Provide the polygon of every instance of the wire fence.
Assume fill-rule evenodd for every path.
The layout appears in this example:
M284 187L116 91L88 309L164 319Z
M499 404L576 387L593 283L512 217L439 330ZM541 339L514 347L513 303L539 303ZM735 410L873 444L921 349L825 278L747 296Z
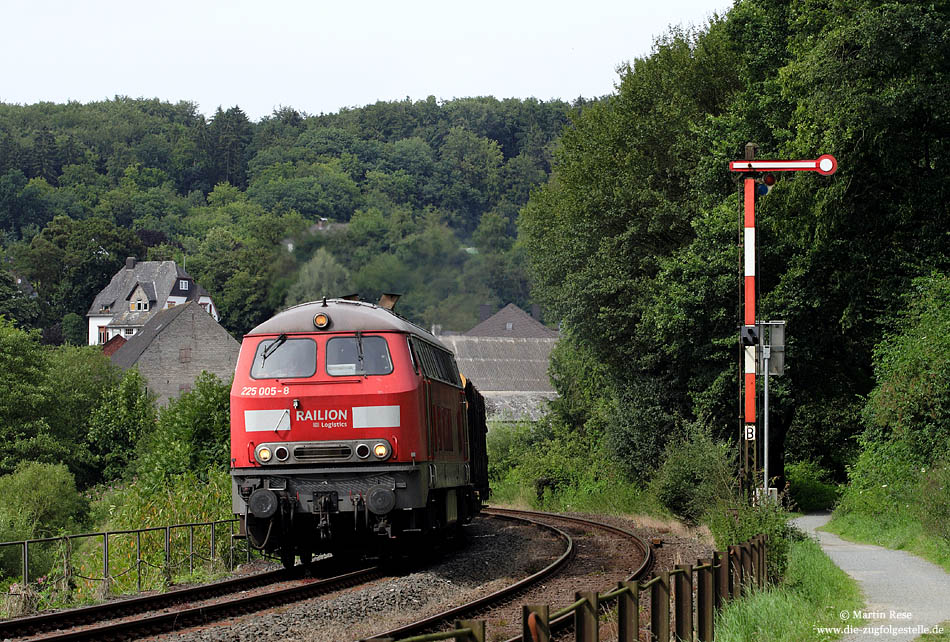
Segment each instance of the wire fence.
M59 603L69 596L72 601L101 598L114 594L166 588L177 581L232 570L241 562L248 562L261 555L249 546L245 536L235 532L238 519L230 519L127 530L87 533L0 543L0 557L8 571L19 566L20 584L11 587L7 597L26 597Z

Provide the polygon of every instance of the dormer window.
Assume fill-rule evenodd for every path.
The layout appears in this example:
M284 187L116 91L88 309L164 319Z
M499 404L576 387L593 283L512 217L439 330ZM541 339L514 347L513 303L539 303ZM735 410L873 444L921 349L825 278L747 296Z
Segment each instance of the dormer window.
M190 290L189 289L189 281L187 280L181 279L183 280L179 280L179 288L184 291Z
M147 311L149 305L147 300L142 300L140 299L135 301L134 309L137 311Z

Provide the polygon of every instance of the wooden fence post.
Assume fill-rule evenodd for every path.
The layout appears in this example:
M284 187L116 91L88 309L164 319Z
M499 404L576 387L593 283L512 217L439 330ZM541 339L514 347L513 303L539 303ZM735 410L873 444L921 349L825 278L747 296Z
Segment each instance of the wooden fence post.
M466 620L456 622L455 630L469 629L473 632L468 637L466 642L485 642L486 638L486 621Z
M669 572L665 571L657 575L657 581L651 585L651 642L668 642L670 635L670 597Z
M743 571L743 594L747 594L754 583L755 578L754 576L752 560L751 547L750 543L746 541L740 548Z
M698 566L708 566L697 572L697 637L699 642L712 642L714 631L716 579L713 559L697 559Z
M730 572L730 587L729 591L731 599L738 596L742 585L742 568L740 554L740 547L737 545L730 545L728 548L728 557Z
M688 564L679 564L674 567L679 571L674 577L673 586L675 613L675 635L677 640L692 642L693 617L692 566Z
M623 593L618 596L619 642L639 642L639 595L640 589L638 580L631 582L618 582L618 588L627 588L628 592Z
M549 605L526 605L522 607L523 613L523 628L522 637L525 642L550 642L549 613Z
M591 592L575 592L575 600L585 600L575 611L575 638L576 642L599 642L599 604L597 591Z
M715 551L713 559L718 566L716 570L716 581L717 585L715 606L717 610L722 608L725 603L731 599L730 586L730 563L728 551Z
M761 572L761 568L759 565L759 537L754 537L749 540L749 563L752 569L752 581L749 586L762 586L759 583Z

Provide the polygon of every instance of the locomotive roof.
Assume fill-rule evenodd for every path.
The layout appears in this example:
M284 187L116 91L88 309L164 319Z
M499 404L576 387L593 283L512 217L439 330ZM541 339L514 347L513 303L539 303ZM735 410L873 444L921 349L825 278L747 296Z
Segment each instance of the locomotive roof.
M246 336L265 334L328 332L371 332L396 331L415 335L451 351L432 334L389 310L367 302L336 299L328 299L296 305L277 314L248 332ZM314 316L321 312L326 313L331 319L330 327L324 331L317 330L313 322Z

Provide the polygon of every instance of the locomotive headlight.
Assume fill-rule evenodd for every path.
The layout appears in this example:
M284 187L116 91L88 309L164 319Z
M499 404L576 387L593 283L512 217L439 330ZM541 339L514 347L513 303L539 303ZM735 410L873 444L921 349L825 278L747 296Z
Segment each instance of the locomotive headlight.
M272 457L272 453L270 449L266 447L261 447L258 451L258 460L262 463L266 463L270 461Z
M379 443L374 446L374 453L376 457L382 459L388 455L388 448L384 443Z
M324 313L319 313L314 316L313 321L314 326L319 329L324 329L328 327L330 322L329 316Z

